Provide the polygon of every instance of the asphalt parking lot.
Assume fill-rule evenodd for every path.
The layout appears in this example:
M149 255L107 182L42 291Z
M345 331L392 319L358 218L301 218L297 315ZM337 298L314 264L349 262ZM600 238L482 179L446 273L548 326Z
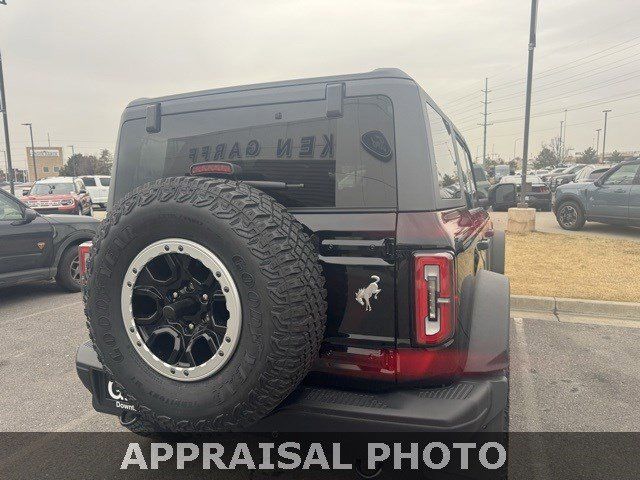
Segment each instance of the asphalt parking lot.
M637 407L637 400L640 395L640 374L637 361L640 356L640 322L609 325L594 323L563 323L552 319L532 318L512 320L511 339L511 429L515 431L625 431L640 430L640 412ZM0 289L0 326L4 334L0 337L0 375L3 380L0 392L0 431L122 431L116 418L96 413L92 409L90 396L76 376L74 361L76 347L88 339L80 294L63 293L54 283L42 283Z

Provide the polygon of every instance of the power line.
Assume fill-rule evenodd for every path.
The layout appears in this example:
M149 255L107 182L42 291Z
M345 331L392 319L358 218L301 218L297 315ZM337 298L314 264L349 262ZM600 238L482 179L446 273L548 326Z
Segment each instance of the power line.
M533 105L539 105L547 103L551 101L555 101L559 99L563 99L574 96L578 95L582 95L587 92L598 90L606 87L624 82L634 78L640 77L640 74L626 79L609 83L591 88L579 89L575 90L574 93L564 92L560 94L549 97L545 99L534 102ZM517 106L515 107L507 107L495 110L493 111L496 113L508 111L518 110L525 107L521 106ZM627 93L633 93L631 92L624 92Z
M636 93L632 95L628 95L620 98L611 97L613 98L601 99L594 103L578 104L567 107L567 111L574 111L606 104L613 103L631 98L639 97L640 93ZM516 117L494 120L492 124L499 124L516 122L524 119L523 116ZM542 112L532 115L532 117L540 117L552 115L564 112L564 109L556 109ZM456 124L456 127L461 130L471 130L478 127L466 128L462 128Z
M593 71L593 64L588 64L588 68L585 72L593 72L588 75L583 75L579 72L573 74L574 76L571 80L567 81L567 79L560 79L547 83L541 84L542 89L536 89L536 92L550 90L553 88L545 88L543 87L559 86L566 85L588 78L602 74L602 73L626 66L640 61L640 58L629 61L627 61L629 57L616 60L600 66L601 67L607 67L622 62L622 64L594 72ZM519 91L514 93L495 98L493 102L502 101L511 98L515 98L523 95L523 92ZM469 108L469 101L457 106L452 109L446 109L449 114L459 111L463 111ZM640 55L640 51L629 56L631 57ZM496 88L495 90L501 90L509 87L505 87L500 89ZM578 75L582 75L578 79L574 78Z
M560 51L569 49L574 46L596 37L605 33L610 33L613 28L616 28L629 23L638 21L636 16L623 22L618 22L596 33L586 37L582 37L580 41L567 45L561 46L542 55L538 58L546 58ZM590 57L617 47L634 40L640 37L638 36L625 41L618 43L598 52L595 52L585 57L581 57L573 62L578 61ZM501 72L491 75L490 78L495 79L516 68L516 65L512 65ZM447 103L453 103L465 98L473 96L473 92L459 97ZM450 90L449 93L453 93L465 91L467 87ZM524 83L523 79L511 82L508 82L500 85ZM517 68L525 66L523 65L517 64ZM554 69L561 68L562 66L553 67ZM541 73L549 70L543 70Z

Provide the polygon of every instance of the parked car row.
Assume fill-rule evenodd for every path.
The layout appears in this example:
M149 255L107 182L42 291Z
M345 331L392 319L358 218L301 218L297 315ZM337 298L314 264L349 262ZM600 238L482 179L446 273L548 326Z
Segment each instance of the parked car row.
M109 190L110 176L85 176L83 177L54 177L38 180L31 187L23 189L24 203L30 208L42 214L58 213L59 214L92 215L94 205L106 206Z
M554 206L554 211L559 224L563 229L572 230L578 230L582 228L586 221L591 221L617 225L640 226L640 159L621 163L604 172L593 183L588 180L596 169L589 173L586 181L569 183L559 186L556 191Z
M550 173L545 184L542 176L527 174L527 190L525 194L525 202L531 207L545 211L553 210L559 224L565 230L579 230L589 221L618 225L640 226L640 158L610 167L606 165L577 165L565 168L558 174ZM519 199L522 179L521 175L509 175L501 177L500 182L490 187L488 197L484 204L492 207L494 211L503 211L516 206ZM549 183L556 186L554 196Z

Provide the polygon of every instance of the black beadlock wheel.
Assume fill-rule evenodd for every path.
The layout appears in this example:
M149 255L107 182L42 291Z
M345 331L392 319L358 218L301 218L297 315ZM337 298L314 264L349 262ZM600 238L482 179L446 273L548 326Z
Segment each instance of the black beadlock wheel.
M211 431L244 429L264 417L298 385L317 357L326 319L326 292L316 250L300 223L267 194L241 183L193 177L166 178L137 188L114 206L102 223L92 249L86 303L88 323L94 346L109 375L121 385L136 406L141 423L163 431Z

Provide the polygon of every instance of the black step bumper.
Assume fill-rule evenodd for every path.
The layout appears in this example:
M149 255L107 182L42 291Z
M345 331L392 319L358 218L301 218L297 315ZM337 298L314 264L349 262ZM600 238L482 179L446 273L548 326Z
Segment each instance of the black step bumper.
M312 386L302 386L271 414L252 429L258 431L357 431L452 432L459 431L470 432L503 431L508 395L508 383L505 376L496 376L488 378L463 380L446 387L425 389L404 389L378 393L364 393ZM76 360L77 372L84 385L92 394L94 408L100 412L119 415L126 410L131 412L134 408L113 385L109 390L107 379L91 343L87 342L78 348Z

